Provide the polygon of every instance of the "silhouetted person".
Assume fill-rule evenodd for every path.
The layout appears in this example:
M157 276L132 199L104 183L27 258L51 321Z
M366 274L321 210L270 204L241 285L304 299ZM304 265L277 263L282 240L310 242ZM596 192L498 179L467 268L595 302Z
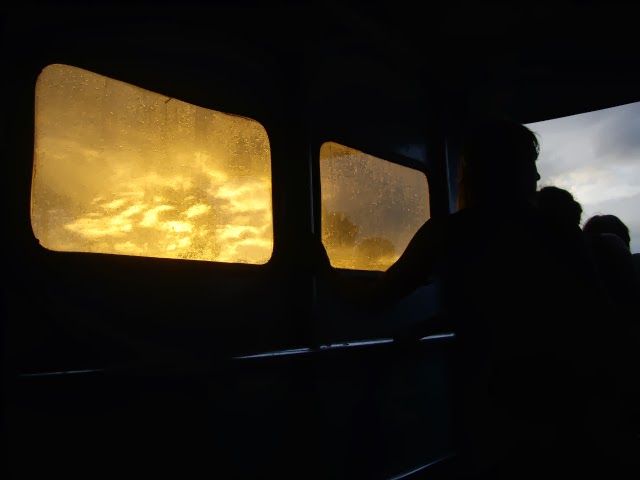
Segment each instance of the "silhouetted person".
M533 203L546 227L556 233L554 240L556 249L566 255L573 256L585 263L594 278L595 261L589 244L585 238L580 226L583 210L581 205L568 190L555 186L545 186L536 192Z
M570 229L580 228L580 224L583 210L580 204L569 191L555 186L545 186L536 192L534 203L537 209L548 218L561 228L572 228Z
M628 250L630 250L630 234L629 229L619 217L611 214L597 214L590 217L585 223L583 227L583 231L588 234L615 234L621 239Z
M485 474L507 478L534 478L552 469L559 474L575 474L585 463L585 456L603 458L597 438L609 426L591 406L608 393L600 388L608 379L610 346L606 336L599 335L598 325L609 309L594 266L585 251L548 222L533 205L539 175L535 166L540 148L535 134L524 125L501 118L481 122L466 134L460 163L458 211L445 217L432 217L419 229L400 258L373 285L351 286L331 267L325 250L321 248L320 278L342 291L343 299L375 311L397 300L431 279L440 282L446 323L456 332L454 397L455 429L462 477L471 479ZM426 325L423 334L442 325ZM587 420L590 411L596 413L592 420Z
M567 234L575 235L579 232L585 235L585 241L604 286L615 305L626 308L631 306L638 301L639 286L638 279L635 272L630 247L630 235L628 227L615 215L595 215L589 218L580 230L580 224L582 213L582 207L567 190L553 186L545 186L536 193L534 203L539 212L555 227L562 229Z
M589 218L585 223L582 230L586 234L595 254L598 269L610 295L617 304L624 308L627 315L631 315L632 310L637 315L640 296L640 281L637 277L630 248L630 236L629 229L619 217L611 214L602 215L598 214Z
M621 370L621 377L625 376L629 384L628 393L625 391L623 398L626 403L621 414L620 422L626 422L628 434L639 439L640 431L640 279L630 248L630 236L629 229L619 217L610 214L592 216L585 222L583 229L593 250L597 263L598 270L610 296L619 310L619 314L612 317L608 325L609 329L619 332L621 353L628 352L625 358L627 368ZM640 457L640 448L637 455Z
M628 428L623 425L622 430L631 435L637 434L640 430L638 419L638 408L631 406L640 402L638 395L640 372L634 365L640 366L640 359L636 353L640 350L638 327L640 327L638 278L635 273L629 248L630 244L629 230L619 218L613 215L595 215L587 220L583 228L584 232L580 229L582 207L567 190L552 186L547 186L537 191L534 203L538 209L550 222L554 227L563 230L568 235L578 236L582 234L589 254L593 259L604 288L609 296L611 310L606 318L602 319L603 327L613 332L618 332L619 340L616 344L620 364L616 367L619 373L618 380L621 384L628 384L622 389L620 403L620 422L627 422Z

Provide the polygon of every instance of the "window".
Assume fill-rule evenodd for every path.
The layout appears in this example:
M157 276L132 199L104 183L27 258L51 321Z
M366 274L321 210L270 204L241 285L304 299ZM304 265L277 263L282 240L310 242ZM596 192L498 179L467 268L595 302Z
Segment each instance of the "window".
M199 107L71 66L55 64L44 68L38 80L36 90L35 147L31 216L33 231L43 247L56 251L85 252L262 264L270 259L273 247L270 145L265 129L256 121Z
M429 196L427 178L422 172L381 159L333 142L326 142L320 148L320 165L322 200L322 238L332 265L339 268L384 271L398 259L419 227L429 218Z
M538 134L541 146L541 151L538 162L538 169L541 176L540 186L553 185L569 190L583 208L582 223L595 214L612 214L618 216L629 228L631 236L631 250L635 253L640 253L640 160L640 102L531 124L529 128Z

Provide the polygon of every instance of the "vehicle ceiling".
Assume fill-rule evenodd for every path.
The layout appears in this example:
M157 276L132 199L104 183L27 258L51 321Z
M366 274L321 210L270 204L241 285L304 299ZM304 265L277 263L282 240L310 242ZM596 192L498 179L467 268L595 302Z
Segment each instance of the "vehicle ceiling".
M18 3L5 14L5 52L15 64L67 62L205 107L225 109L224 99L229 98L229 108L260 116L258 104L271 95L270 110L278 109L276 90L286 91L318 118L348 124L373 118L399 118L420 114L437 100L447 99L452 112L488 108L499 108L526 123L640 101L640 64L637 60L636 13L632 4L606 2L542 3L412 2L398 0L386 2L324 1L292 2L240 2L221 1L193 4L187 2L110 5L106 2L55 6ZM211 96L213 90L220 93L215 101Z

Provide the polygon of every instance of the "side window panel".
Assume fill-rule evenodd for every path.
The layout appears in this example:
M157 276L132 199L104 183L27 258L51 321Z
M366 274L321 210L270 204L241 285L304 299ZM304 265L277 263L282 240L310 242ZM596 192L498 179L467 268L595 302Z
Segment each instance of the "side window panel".
M273 246L270 144L265 129L256 121L199 107L71 66L55 64L43 69L36 88L35 149L31 213L32 230L43 247L54 251L87 252L258 264L265 264L271 257Z
M387 161L334 142L326 142L321 146L320 161L322 212L322 239L333 267L349 269L383 271L393 264L403 252L414 234L430 216L428 184L427 179L422 172Z

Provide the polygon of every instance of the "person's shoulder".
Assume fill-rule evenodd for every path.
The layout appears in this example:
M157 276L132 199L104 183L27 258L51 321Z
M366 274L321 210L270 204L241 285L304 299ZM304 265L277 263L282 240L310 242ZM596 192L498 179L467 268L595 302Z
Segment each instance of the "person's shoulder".
M482 228L482 216L477 212L470 208L466 208L447 215L434 216L429 218L419 229L415 236L416 241L427 244L432 245L439 243L448 243L460 238L465 238L472 232Z
M614 234L610 233L593 233L583 232L586 240L589 244L595 247L604 249L609 250L620 249L624 249L630 252L626 247L623 240L618 236Z
M432 217L429 221L433 230L437 229L447 231L452 229L463 228L468 225L474 224L480 222L480 216L472 208L465 208L450 214L436 217Z
M438 229L447 243L457 244L471 242L489 228L488 224L492 222L491 218L478 209L470 208L464 208L449 215L442 218Z
M447 219L448 223L452 225L474 223L482 221L483 215L481 211L477 209L473 208L464 208L449 215Z

